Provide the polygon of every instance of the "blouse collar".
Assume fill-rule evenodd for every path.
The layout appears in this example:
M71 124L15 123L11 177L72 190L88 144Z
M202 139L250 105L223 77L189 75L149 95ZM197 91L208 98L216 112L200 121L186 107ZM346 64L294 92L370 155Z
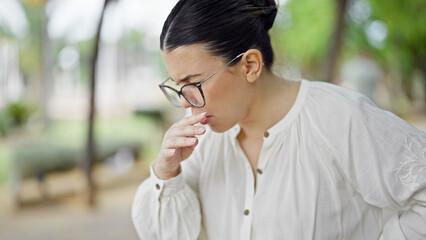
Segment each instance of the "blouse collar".
M303 105L305 99L309 89L310 83L308 80L302 79L300 87L295 101L293 105L290 109L288 113L284 117L265 132L264 137L266 143L273 139L290 124L293 120L298 114ZM229 130L230 135L233 139L237 137L241 129L239 125L237 124Z

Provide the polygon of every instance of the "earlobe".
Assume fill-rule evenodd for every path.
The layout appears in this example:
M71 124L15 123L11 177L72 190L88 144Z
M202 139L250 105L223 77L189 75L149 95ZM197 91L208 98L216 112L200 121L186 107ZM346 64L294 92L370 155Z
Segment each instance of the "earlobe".
M246 69L245 73L247 81L250 83L253 83L259 78L263 68L263 60L262 55L260 51L256 49L249 49L246 53L244 57L244 62Z

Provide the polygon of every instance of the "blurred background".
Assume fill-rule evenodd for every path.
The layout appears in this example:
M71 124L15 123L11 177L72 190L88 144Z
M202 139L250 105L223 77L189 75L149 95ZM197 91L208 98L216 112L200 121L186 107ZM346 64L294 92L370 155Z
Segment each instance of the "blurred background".
M138 239L130 219L130 206L137 187L149 174L148 164L156 158L164 131L175 121L185 115L183 110L175 109L168 104L157 86L167 75L159 49L159 37L163 23L177 0L150 1L146 0L0 0L0 239ZM315 0L280 0L278 13L271 35L276 57L274 72L290 79L303 78L318 81L326 81L356 90L370 97L379 107L391 111L420 129L426 131L426 1L422 0Z

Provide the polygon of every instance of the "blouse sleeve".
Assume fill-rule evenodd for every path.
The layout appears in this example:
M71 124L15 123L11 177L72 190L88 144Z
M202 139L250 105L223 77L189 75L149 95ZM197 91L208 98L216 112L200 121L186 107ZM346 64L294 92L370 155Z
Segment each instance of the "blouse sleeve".
M368 203L383 209L399 210L385 225L381 235L381 239L426 239L426 134L389 112L378 108L368 100L364 100L350 116L346 116L339 120L333 142L336 147L337 157L341 164L344 172L353 185Z
M189 186L182 172L177 176L168 180L162 180L156 177L153 170L153 166L151 164L150 173L150 177L143 182L139 187L135 196L132 207L132 220L138 234L141 239L176 239L189 240L197 239L200 233L201 227L201 221L200 204L196 194ZM182 171L190 171L190 169L185 169Z

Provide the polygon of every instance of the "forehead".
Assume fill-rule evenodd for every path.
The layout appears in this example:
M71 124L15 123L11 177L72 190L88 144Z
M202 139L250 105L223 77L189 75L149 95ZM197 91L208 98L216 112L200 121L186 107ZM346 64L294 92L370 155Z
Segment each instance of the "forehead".
M195 74L200 74L209 73L209 71L212 71L212 67L216 66L220 66L222 64L222 60L220 57L214 56L208 52L203 44L191 44L193 45L182 46L175 49L169 52L165 51L162 52L162 56L165 63L167 69L170 75L174 79L181 79L188 75Z

